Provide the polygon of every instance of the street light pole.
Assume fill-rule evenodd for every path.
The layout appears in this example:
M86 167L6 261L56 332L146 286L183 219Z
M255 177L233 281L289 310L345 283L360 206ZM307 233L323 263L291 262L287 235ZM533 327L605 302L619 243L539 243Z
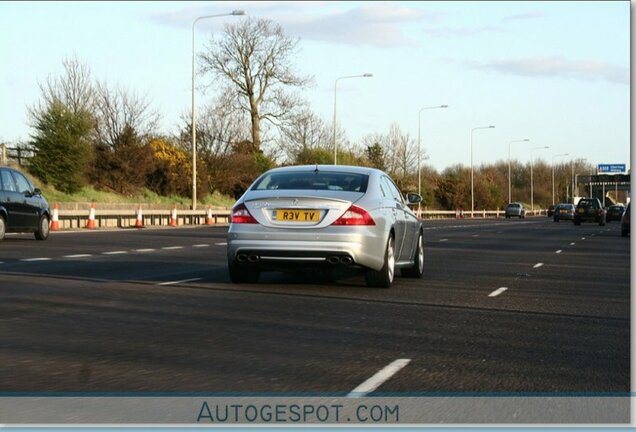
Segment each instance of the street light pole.
M531 141L528 139L524 139L520 140L514 140L509 142L508 163L508 203L512 202L511 195L511 153L510 149L512 143L522 142L526 142Z
M543 149L548 149L549 147L550 146L545 146L543 147L536 147L532 149L531 150L531 211L534 211L533 194L533 166L534 160L532 154L534 150Z
M235 10L230 13L202 16L198 17L193 21L192 28L192 93L191 97L192 101L191 112L192 156L192 210L196 210L197 197L196 178L197 169L196 164L196 136L195 113L195 26L197 22L204 19L228 16L238 16L245 15L245 12L241 10Z
M554 159L557 157L563 156L567 156L570 154L568 153L565 153L561 154L553 155L552 160L552 203L554 206L555 202L555 178Z
M448 105L440 105L438 106L424 107L419 110L418 115L418 157L417 161L418 179L418 193L421 197L421 152L421 114L423 110L433 109L448 108Z
M361 75L346 76L340 77L335 80L334 87L334 107L333 130L333 134L334 156L334 165L337 165L337 154L336 131L336 114L337 92L337 85L338 81L342 79L357 78L366 78L374 76L370 73L366 73Z
M471 129L471 137L470 141L471 143L471 218L475 217L474 216L474 180L473 157L473 133L475 130L484 129L495 128L494 124L489 126L478 127Z

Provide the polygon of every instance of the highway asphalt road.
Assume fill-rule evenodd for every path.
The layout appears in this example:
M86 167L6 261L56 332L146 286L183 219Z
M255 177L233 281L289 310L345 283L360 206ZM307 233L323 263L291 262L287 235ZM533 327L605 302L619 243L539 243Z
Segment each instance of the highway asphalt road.
M172 228L110 231L54 232L46 242L35 241L31 235L8 235L0 245L0 391L157 392L333 392L347 394L394 361L402 359L402 368L384 377L374 393L415 392L629 392L630 376L630 238L621 238L619 223L605 225L558 223L543 217L520 220L451 220L425 221L425 273L421 280L397 278L391 290L366 288L360 272L340 271L332 278L323 272L267 273L257 285L231 285L225 264L225 227Z

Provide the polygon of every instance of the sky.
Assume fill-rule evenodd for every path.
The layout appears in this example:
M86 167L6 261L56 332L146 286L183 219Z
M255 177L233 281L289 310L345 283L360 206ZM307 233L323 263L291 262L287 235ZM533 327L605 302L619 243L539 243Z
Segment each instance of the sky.
M371 133L388 133L391 123L396 123L416 141L421 126L421 147L427 158L425 162L440 171L455 164L470 165L471 129L494 124L495 129L477 129L473 134L474 165L507 160L510 141L527 139L531 141L511 144L511 158L526 163L533 157L551 164L586 158L589 164L625 164L630 168L630 3L626 1L510 1L340 2L334 1L264 2L171 2L24 2L0 1L0 142L14 143L28 140L31 133L27 109L39 100L38 83L63 72L62 60L73 55L88 65L94 78L144 94L162 117L160 133L174 133L191 104L192 21L199 16L227 13L237 8L254 18L268 18L280 24L287 35L300 38L294 64L300 74L313 76L313 85L301 92L313 111L330 124L333 118L334 84L337 77L370 73L374 77L342 80L338 83L337 121L354 143ZM224 23L246 18L231 16L202 20L196 25L195 50L200 52L209 38L221 31ZM198 107L214 97L214 88L196 94ZM419 109L446 104L448 109L423 109L418 125Z

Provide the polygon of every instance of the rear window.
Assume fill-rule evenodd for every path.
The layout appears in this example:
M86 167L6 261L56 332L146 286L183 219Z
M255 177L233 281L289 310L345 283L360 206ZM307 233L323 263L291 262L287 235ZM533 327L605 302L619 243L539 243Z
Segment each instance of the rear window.
M250 190L324 190L354 192L366 193L369 176L364 174L336 172L293 171L295 172L273 172L262 177Z
M508 208L519 208L520 206L520 204L510 204L509 203Z
M588 207L599 208L598 201L594 200L585 199L581 199L578 204L578 207Z

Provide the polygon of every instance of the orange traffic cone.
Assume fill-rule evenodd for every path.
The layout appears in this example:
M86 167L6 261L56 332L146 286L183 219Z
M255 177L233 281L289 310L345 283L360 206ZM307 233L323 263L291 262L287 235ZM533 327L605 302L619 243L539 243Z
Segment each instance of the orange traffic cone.
M212 214L211 206L208 206L206 217L206 225L213 225L213 221Z
M54 206L52 214L52 218L50 228L51 231L58 231L59 229L59 218L58 207L58 203L55 203Z
M177 214L176 203L173 207L171 214L170 224L168 225L175 227L173 226L177 226Z
M85 227L85 228L90 229L94 229L96 228L95 217L95 204L96 203L92 202L87 223Z
M139 205L136 216L136 219L135 228L144 228L143 221L142 206L140 205Z

